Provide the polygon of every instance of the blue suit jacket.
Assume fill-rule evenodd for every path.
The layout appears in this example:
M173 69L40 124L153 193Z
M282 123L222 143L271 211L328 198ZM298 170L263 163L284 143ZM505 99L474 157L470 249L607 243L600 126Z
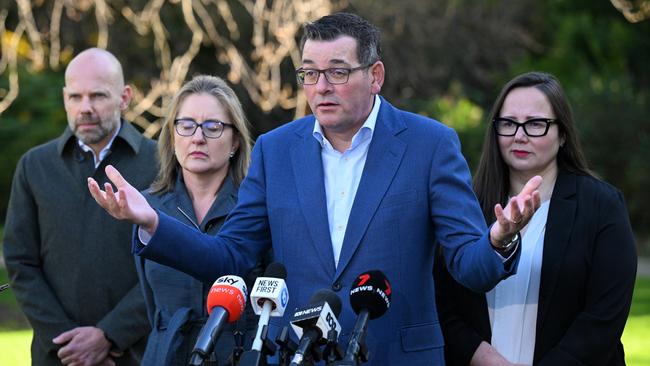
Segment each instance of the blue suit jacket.
M399 110L383 99L364 170L349 218L338 267L335 267L329 232L320 145L312 135L315 117L309 116L285 125L259 137L254 147L250 170L240 189L238 203L216 238L201 234L160 213L159 227L146 248L136 242L135 251L148 258L177 268L203 280L213 280L223 274L244 274L269 246L273 247L274 259L287 266L290 300L284 319L272 318L271 332L287 324L294 308L307 304L313 293L322 288L330 288L338 293L344 306L339 319L343 329L340 340L344 345L357 317L349 305L349 290L354 278L366 270L378 269L386 274L392 285L392 304L386 315L370 322L366 339L371 355L370 365L443 365L443 341L436 311L432 273L436 242L442 245L447 266L458 281L477 291L487 291L516 267L517 256L505 263L490 246L482 214L471 188L469 172L454 131L434 120Z

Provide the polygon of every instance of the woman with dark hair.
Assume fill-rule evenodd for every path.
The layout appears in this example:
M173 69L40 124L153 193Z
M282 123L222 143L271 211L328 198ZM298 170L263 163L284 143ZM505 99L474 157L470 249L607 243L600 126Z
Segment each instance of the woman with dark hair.
M230 211L236 203L238 187L247 172L251 148L251 139L245 116L240 103L233 90L219 77L200 75L183 85L171 102L167 117L162 127L158 145L160 164L158 176L144 196L151 206L205 233L216 234ZM212 283L205 283L172 268L136 256L136 264L152 327L142 365L187 365L199 332L207 318L206 299ZM250 309L245 320L229 327L220 337L215 347L216 357L212 357L204 364L217 365L230 364L229 359L235 345L233 333L237 328L243 333L248 329L248 338L252 338L257 323ZM252 283L250 277L247 281L249 287Z
M634 240L623 196L617 189L595 177L587 167L574 126L572 112L560 83L551 74L531 72L516 77L504 86L491 111L481 158L474 182L474 188L487 221L494 222L493 207L517 193L530 177L540 174L544 179L539 189L542 205L522 231L522 250L516 274L502 281L486 295L471 292L454 281L438 259L436 267L437 300L446 346L446 357L448 365L625 365L623 347L620 340L629 311L636 273L636 256Z

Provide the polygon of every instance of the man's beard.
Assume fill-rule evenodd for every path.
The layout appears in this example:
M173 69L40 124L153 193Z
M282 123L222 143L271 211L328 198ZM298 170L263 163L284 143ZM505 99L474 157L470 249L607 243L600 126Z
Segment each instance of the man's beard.
M119 115L104 119L98 117L90 116L83 116L75 120L75 128L74 133L77 138L85 144L88 145L96 144L102 141L113 132L119 125ZM93 124L95 128L81 130L77 127L81 124Z

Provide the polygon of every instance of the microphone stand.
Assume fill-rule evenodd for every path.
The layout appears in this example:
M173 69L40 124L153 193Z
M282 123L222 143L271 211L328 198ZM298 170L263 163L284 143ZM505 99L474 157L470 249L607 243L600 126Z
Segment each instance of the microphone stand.
M261 330L260 334L260 338L262 343L262 347L261 351L254 350L250 350L243 353L239 365L242 366L267 366L267 356L274 356L276 352L276 347L274 343L268 339L268 326L264 325Z
M343 359L344 355L341 349L338 344L338 332L334 329L328 330L327 338L327 342L325 347L323 351L323 358L327 365L334 365L335 362Z
M234 347L232 353L231 366L235 366L239 365L240 358L244 352L244 333L239 329L238 325L233 333L234 340Z
M350 338L345 356L342 360L335 363L334 366L357 366L368 361L369 357L369 353L365 341L365 334L369 317L369 313L365 308L359 312L355 326Z
M312 341L309 347L304 347L305 343L301 342L298 346L296 353L294 356L294 358L290 364L290 366L294 366L301 365L308 366L315 365L313 364L319 362L323 359L323 355L320 349L319 339L315 339L317 340ZM297 361L296 358L300 354L302 357Z
M284 326L278 334L276 338L275 343L279 345L279 366L289 366L291 359L298 347L298 346L294 341L290 339L288 326Z

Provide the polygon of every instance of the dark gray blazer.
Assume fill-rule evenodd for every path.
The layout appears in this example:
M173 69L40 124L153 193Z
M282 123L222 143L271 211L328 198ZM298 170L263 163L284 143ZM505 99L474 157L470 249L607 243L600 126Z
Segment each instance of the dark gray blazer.
M146 366L183 366L187 365L199 332L207 318L206 301L212 282L202 282L182 272L143 258L135 256L136 266L147 307L147 313L152 326L142 364ZM173 191L159 194L144 193L152 208L171 216L197 230L215 236L226 217L237 201L237 189L234 185L230 175L227 176L214 202L202 222L198 224L191 200L182 179L179 174ZM218 365L228 365L235 344L233 332L237 329L245 334L247 349L250 348L257 324L257 318L252 312L251 307L247 306L246 318L236 324L229 325L221 335L215 347ZM255 279L263 270L261 263L252 270L247 281L248 289L252 285Z
M28 151L19 161L13 181L5 228L4 255L13 290L20 306L35 331L31 348L32 362L37 365L60 365L56 352L60 347L52 343L52 339L61 333L79 326L95 326L101 328L119 350L125 351L125 355L118 360L118 365L137 365L144 348L144 338L149 330L143 298L137 283L137 276L130 249L131 224L114 220L94 201L87 188L87 177L93 177L102 186L107 180L103 169L108 163L116 166L128 181L140 190L148 187L157 172L156 143L143 137L133 126L123 120L121 129L114 141L110 153L95 170L92 154L83 152L69 128L58 138Z
M534 358L534 364L558 366L567 365L625 365L623 347L620 340L630 308L636 273L637 260L634 239L623 195L612 186L592 177L577 175L561 170L556 181L550 205L544 242ZM445 352L448 365L467 365L481 341L491 342L491 331L485 295L472 292L453 281L445 269L440 266L441 261L437 261L436 272L437 300L446 347Z

